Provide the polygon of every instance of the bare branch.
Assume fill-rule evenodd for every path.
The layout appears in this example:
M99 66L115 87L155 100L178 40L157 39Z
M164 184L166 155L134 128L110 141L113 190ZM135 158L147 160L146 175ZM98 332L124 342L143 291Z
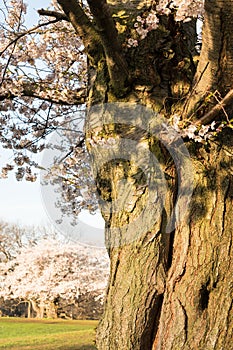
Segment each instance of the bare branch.
M42 9L40 9L37 11L39 15L43 16L54 17L59 21L62 20L69 21L69 18L64 14L59 12Z
M127 64L125 59L122 53L122 49L118 39L118 33L116 29L114 21L111 14L110 9L106 1L107 0L87 0L95 20L97 27L105 53L107 62L108 69L112 85L115 91L116 92L121 94L125 90L126 84L128 77L128 73Z
M227 106L233 101L233 89L229 91L224 98L207 113L195 123L204 125L209 123L214 120L214 119L220 112L222 110Z

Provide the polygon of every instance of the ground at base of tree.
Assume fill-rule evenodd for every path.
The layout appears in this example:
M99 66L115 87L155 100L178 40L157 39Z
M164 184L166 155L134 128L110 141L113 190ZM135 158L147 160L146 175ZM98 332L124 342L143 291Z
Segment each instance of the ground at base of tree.
M16 318L4 318L0 318L0 349L23 350L70 350L95 350L94 342L95 336L95 329L98 323L97 321L85 320L59 320L48 319L40 320Z

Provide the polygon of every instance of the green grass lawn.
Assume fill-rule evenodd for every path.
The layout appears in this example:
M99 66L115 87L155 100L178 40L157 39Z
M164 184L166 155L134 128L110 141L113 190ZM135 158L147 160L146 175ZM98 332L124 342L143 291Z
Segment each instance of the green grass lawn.
M41 320L18 318L8 318L2 317L0 320L0 349L23 350L93 350L97 348L94 345L95 331L98 321L55 320L47 319Z

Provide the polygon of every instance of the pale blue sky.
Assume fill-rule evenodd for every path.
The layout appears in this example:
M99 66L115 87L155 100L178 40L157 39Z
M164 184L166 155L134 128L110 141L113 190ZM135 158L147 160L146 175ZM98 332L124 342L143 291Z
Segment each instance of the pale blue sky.
M42 202L40 196L40 186L39 181L34 183L23 181L17 181L15 177L14 170L9 175L7 179L0 179L0 194L1 192L0 201L0 217L5 220L14 221L24 224L39 224L48 222L47 216L44 210ZM1 148L0 165L2 167L7 163L11 163L12 152Z
M63 235L71 237L73 239L84 242L91 241L96 245L102 245L103 241L103 234L104 222L100 214L93 216L84 211L80 216L79 224L74 227L70 225L70 218L65 218L63 223L61 225L57 225L56 220L60 214L59 209L55 214L51 207L54 207L54 203L56 200L56 195L50 192L44 201L41 194L41 187L39 179L33 183L24 180L20 181L16 181L14 170L9 175L7 179L0 179L0 219L11 222L17 223L21 225L37 225L49 226L51 225L60 231ZM0 167L4 166L7 162L11 162L12 152L1 148L0 151ZM36 160L40 162L41 155Z

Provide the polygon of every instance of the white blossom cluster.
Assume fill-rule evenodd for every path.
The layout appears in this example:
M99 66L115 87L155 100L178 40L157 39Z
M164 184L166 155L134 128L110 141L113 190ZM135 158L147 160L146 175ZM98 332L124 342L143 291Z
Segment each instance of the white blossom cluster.
M149 32L153 30L158 28L160 20L159 21L160 16L165 15L167 16L173 14L176 21L181 22L181 21L186 22L192 19L192 18L196 18L204 12L204 0L172 0L174 1L166 0L161 0L155 4L154 8L152 7L151 11L145 15L141 16L137 16L136 21L134 25L135 30L138 36L139 40L143 40ZM128 47L134 47L138 46L138 39L132 38L128 38Z
M172 125L175 130L180 133L181 133L182 137L187 137L190 139L200 143L205 143L209 140L213 138L218 132L222 130L222 128L226 125L222 122L219 126L214 120L211 124L207 125L202 125L200 126L193 124L190 123L188 126L181 128L181 117L178 115L174 115L172 118Z
M30 226L20 226L14 223L10 223L5 221L0 221L0 262L6 262L13 259L18 255L23 247L30 246L34 246L42 237L46 237L49 235L52 239L58 238L57 232L52 229L46 228L42 226L38 227Z
M25 18L24 17L27 11L27 4L22 1L19 2L18 0L9 0L7 5L7 2L5 2L5 7L6 5L8 9L8 17L6 18L6 22L12 29L16 28L14 29L18 28L18 23L24 23Z
M28 301L33 300L39 303L50 300L52 301L56 298L60 296L64 299L71 301L78 297L78 296L87 292L95 292L102 299L104 295L107 284L109 272L109 260L106 251L102 249L96 249L80 245L61 244L54 240L42 240L38 245L22 249L15 259L6 263L0 263L0 296L5 299L12 298L19 298Z
M3 167L1 177L6 178L9 171L15 170L17 180L25 179L29 181L35 181L37 173L30 168L37 167L37 163L29 159L28 154L40 152L44 149L45 137L64 122L70 115L75 113L79 107L75 106L80 88L86 85L86 57L82 50L82 42L68 23L60 22L48 24L54 18L40 18L40 22L30 29L26 28L27 6L23 0L7 0L0 6L0 21L5 24L0 27L0 98L5 101L0 105L0 140L4 147L13 150L14 158L11 164L7 164ZM53 1L51 9L58 9L57 2Z
M117 136L115 137L110 137L106 138L102 137L97 137L99 136L95 135L91 138L87 138L86 141L87 142L92 146L100 145L101 146L104 148L109 148L107 147L112 146L116 144L117 144Z
M59 101L64 100L74 102L75 96L74 92L81 84L85 83L86 61L86 57L82 50L82 42L75 33L71 25L61 22L44 26L42 26L52 20L50 19L44 19L40 23L39 27L36 26L28 30L24 24L24 16L27 8L25 4L22 0L14 0L9 2L7 9L6 18L6 24L0 31L0 49L1 59L6 62L8 57L12 56L6 71L3 69L4 78L0 86L0 94L7 94L9 91L18 96L22 95L26 85L30 89L30 83L33 83L33 94L45 99L51 99ZM67 36L70 36L67 42Z

